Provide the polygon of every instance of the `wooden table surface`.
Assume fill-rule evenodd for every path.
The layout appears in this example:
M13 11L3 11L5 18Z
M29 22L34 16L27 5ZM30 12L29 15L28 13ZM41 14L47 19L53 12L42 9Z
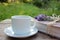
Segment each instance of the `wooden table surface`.
M0 23L0 40L59 40L57 38L53 37L50 36L41 32L39 32L35 35L27 38L16 38L8 37L5 33L4 35L4 30L5 28L10 26L11 25L11 21L12 20L8 19L6 20L5 20L1 22Z

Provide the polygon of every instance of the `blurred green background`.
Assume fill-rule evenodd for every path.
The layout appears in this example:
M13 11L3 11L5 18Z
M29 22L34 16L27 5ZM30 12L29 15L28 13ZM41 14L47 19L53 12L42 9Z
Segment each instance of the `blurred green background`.
M0 0L0 21L8 18L11 18L11 16L16 15L29 15L33 17L34 17L40 14L45 14L49 16L51 16L53 14L60 15L60 0Z

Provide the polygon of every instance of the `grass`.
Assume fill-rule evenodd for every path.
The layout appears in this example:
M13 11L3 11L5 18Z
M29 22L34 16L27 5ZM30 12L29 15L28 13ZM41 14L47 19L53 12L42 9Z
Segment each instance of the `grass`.
M0 21L8 18L11 18L11 16L16 15L28 15L34 17L42 13L48 15L52 15L54 12L56 14L57 12L59 16L60 13L60 10L55 9L51 8L45 9L39 8L31 4L21 3L9 3L11 4L5 3L1 4L0 2Z

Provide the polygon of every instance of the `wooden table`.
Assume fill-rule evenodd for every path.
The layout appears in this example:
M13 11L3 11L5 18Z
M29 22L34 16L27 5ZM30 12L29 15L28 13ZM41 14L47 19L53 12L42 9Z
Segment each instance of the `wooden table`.
M3 31L4 31L4 28L9 27L11 25L11 21L12 20L9 19L5 20L1 22L0 23L0 40L59 40L57 38L53 37L50 36L41 32L39 32L35 35L27 38L15 38L9 37L6 35L5 35Z

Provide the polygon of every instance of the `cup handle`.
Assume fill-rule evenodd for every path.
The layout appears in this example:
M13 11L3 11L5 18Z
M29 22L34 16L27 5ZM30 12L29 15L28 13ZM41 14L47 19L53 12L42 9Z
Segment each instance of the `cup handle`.
M31 18L31 25L32 27L30 28L34 28L36 25L35 19L33 18Z

